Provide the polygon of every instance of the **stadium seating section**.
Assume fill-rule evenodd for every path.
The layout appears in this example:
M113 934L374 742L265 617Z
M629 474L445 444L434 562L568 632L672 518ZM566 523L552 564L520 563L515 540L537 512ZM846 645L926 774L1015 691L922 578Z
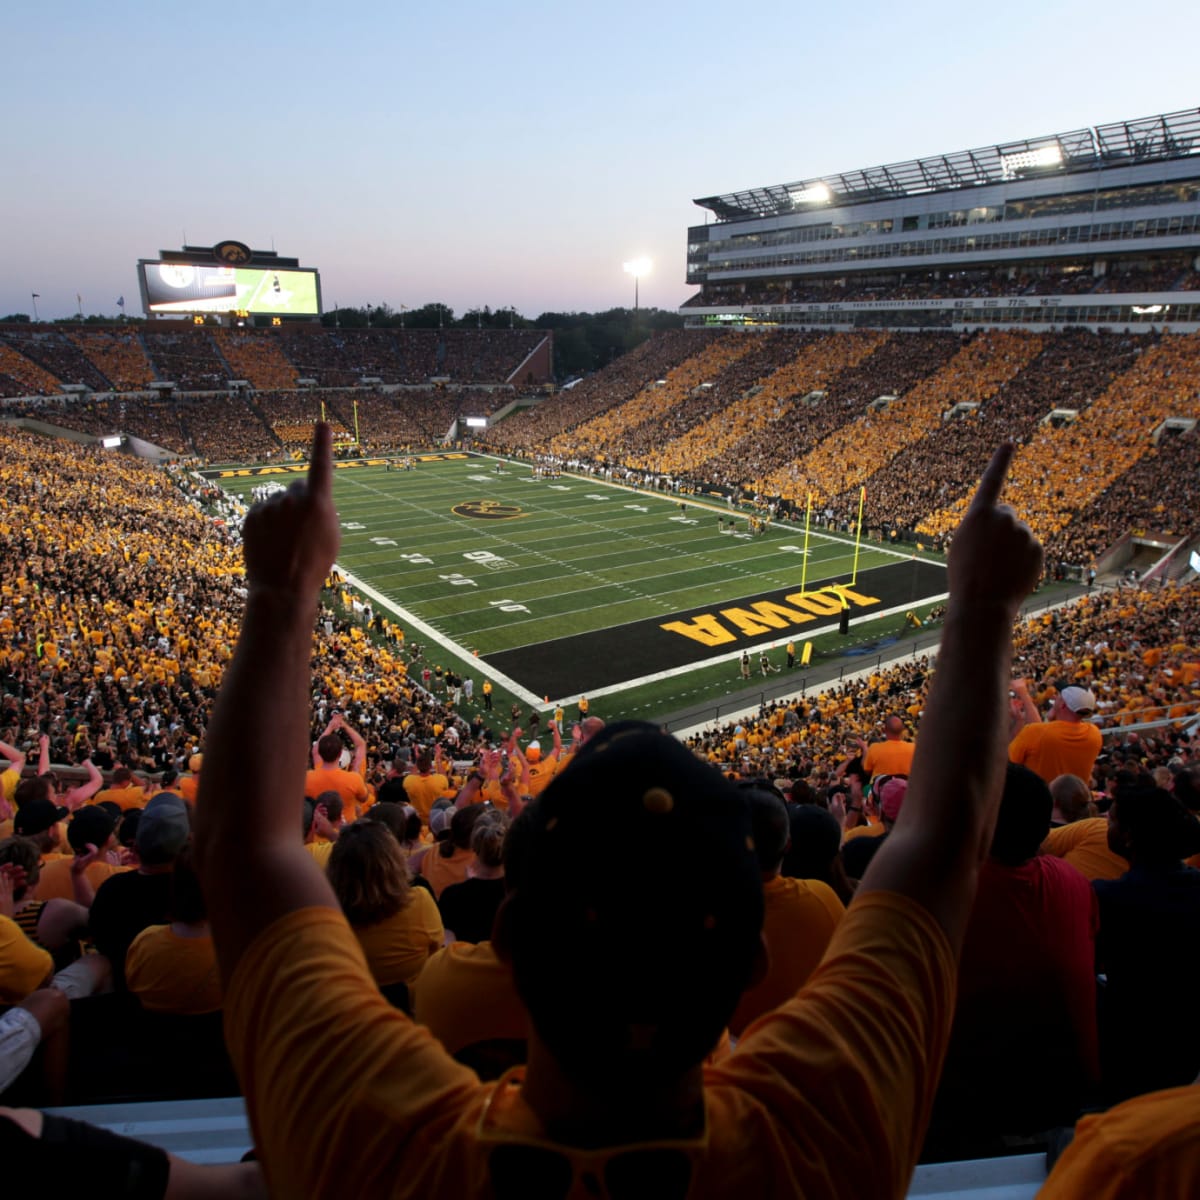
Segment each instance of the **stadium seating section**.
M1050 561L1089 565L1126 533L1147 533L1169 542L1200 533L1200 478L1195 469L1200 409L1200 336L1110 333L681 331L662 333L577 385L534 403L512 381L539 336L527 331L228 331L180 327L174 330L0 329L0 414L94 436L123 431L178 456L166 469L55 438L0 428L0 548L9 567L0 583L0 742L30 746L45 729L52 762L72 765L91 755L152 775L186 765L202 739L237 635L243 590L235 506L192 468L203 463L267 461L303 452L323 415L340 441L371 451L421 450L445 438L458 416L492 416L519 398L523 405L486 432L483 449L692 488L720 487L747 505L775 503L795 520L811 494L822 523L850 527L862 496L869 537L909 536L944 545L993 446L1006 436L1019 443L1007 496L1045 541ZM1200 709L1200 582L1102 589L1020 625L1015 652L1034 704L1043 709L1064 676L1091 689L1114 736L1090 783L1099 791L1132 765L1166 776L1200 749L1176 724L1145 731L1144 722L1191 719ZM485 748L482 697L454 705L440 667L422 684L426 659L381 615L369 627L337 580L330 580L313 640L315 738L335 709L366 736L368 783L382 785L396 746L457 730L459 760ZM897 713L918 735L934 661L915 656L848 682L779 701L690 738L694 752L731 772L784 779L796 797L821 800L847 758L847 743ZM121 995L75 1002L68 1100L218 1095L234 1088L216 1017L149 1015ZM83 384L85 394L63 396L63 383ZM175 391L156 395L147 385L169 381ZM143 1049L170 1046L170 1062Z

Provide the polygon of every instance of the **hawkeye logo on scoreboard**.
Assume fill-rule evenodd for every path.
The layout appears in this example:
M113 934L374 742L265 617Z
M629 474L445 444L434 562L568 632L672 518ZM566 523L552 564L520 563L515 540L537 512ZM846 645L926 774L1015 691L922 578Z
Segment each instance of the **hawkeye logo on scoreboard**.
M233 266L243 265L249 262L252 256L250 248L243 243L232 240L227 240L217 244L213 248L213 254L217 261Z
M792 629L816 621L839 617L843 609L855 610L874 607L880 603L880 597L867 595L845 584L833 584L818 590L789 592L707 612L701 611L683 619L659 624L661 629L682 636L709 648L737 642L741 638L751 638Z
M477 500L464 502L453 507L451 511L458 516L489 520L504 520L520 518L529 514L518 505L504 503L494 500Z

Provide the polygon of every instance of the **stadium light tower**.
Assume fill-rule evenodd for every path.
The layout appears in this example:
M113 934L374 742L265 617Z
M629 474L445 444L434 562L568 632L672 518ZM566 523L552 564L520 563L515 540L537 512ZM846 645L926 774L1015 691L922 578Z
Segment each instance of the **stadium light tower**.
M635 315L639 310L639 290L640 278L650 273L653 265L651 259L644 257L638 257L623 264L624 271L634 277L635 283Z

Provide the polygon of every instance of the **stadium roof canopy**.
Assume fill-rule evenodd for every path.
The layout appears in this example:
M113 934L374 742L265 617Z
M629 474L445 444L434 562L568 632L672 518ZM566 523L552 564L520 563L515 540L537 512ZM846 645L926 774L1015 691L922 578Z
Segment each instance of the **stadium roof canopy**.
M1171 113L870 168L694 200L695 205L711 210L719 220L729 221L812 212L832 204L850 204L1092 170L1200 154L1200 107Z

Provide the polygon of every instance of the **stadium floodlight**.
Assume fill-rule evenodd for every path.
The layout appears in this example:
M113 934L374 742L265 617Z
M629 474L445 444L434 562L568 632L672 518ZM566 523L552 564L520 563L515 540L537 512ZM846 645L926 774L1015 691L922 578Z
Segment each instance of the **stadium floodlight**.
M642 256L623 263L623 270L634 277L635 283L635 314L639 311L639 288L640 278L650 273L654 264L649 258Z
M1001 166L1002 176L1006 179L1017 178L1024 170L1058 166L1062 164L1063 158L1061 146L1055 143L1035 149L1019 151L1007 154L1001 154Z
M793 204L821 204L828 203L832 198L832 192L824 182L818 182L812 185L789 193Z
M1139 315L1155 315L1164 311L1165 306L1158 304L1151 304L1153 305L1141 306L1136 305L1132 306L1132 313Z

